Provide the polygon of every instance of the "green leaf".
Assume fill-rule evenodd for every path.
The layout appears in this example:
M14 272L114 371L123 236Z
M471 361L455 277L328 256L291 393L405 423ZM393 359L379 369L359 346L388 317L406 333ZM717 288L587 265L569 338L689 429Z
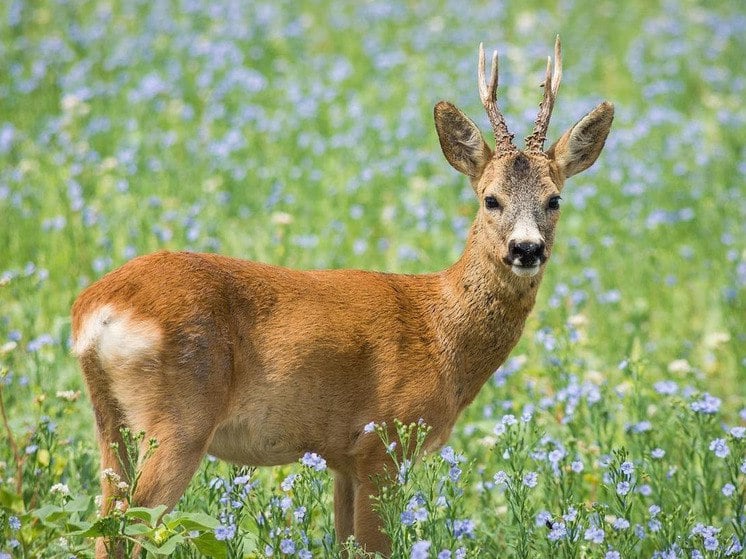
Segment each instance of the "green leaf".
M182 512L171 514L164 521L165 526L172 530L179 526L183 527L186 531L197 530L213 530L220 524L218 520L208 514L196 512L197 513Z
M199 552L208 557L211 557L217 559L225 559L227 556L227 547L225 543L216 539L213 532L206 532L191 540Z
M30 514L40 520L44 523L50 522L60 517L60 513L64 517L64 512L62 508L56 505L45 505L37 509L33 510Z
M152 508L140 507L130 507L125 513L125 517L128 519L133 519L146 522L151 527L155 527L158 520L166 510L166 505L161 505Z
M68 535L72 536L89 537L96 537L116 534L118 523L114 523L110 517L97 519L94 523L84 527L85 523L81 523L81 529L76 531L69 532Z
M11 510L15 512L21 512L24 510L22 497L11 491L6 487L2 487L0 490L0 506Z
M93 499L91 496L82 495L77 497L76 497L67 503L64 508L67 512L86 512L91 506Z
M178 545L184 543L184 538L179 533L171 537L159 546L149 540L143 540L139 542L143 549L155 555L171 555L176 549Z
M135 523L131 523L126 526L124 533L127 535L136 536L145 534L151 532L152 528L142 523L137 522Z

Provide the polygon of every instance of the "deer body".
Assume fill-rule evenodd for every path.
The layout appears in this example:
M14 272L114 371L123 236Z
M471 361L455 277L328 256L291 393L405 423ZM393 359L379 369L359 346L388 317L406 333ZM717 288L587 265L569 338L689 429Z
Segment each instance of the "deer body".
M387 552L388 546L368 497L377 491L371 478L382 471L387 459L379 438L362 430L368 422L424 421L433 428L426 443L433 449L446 441L459 414L516 344L534 302L546 260L551 252L558 212L554 205L566 177L589 167L600 153L614 110L605 102L568 131L550 150L515 150L495 113L496 66L493 62L493 85L482 97L499 141L493 154L474 124L450 103L440 102L435 109L436 126L447 161L469 177L481 204L461 258L442 273L402 275L349 270L301 271L209 254L163 252L136 258L84 290L73 306L73 339L94 408L103 468L120 468L109 443L120 441L119 426L142 430L159 441L159 448L144 465L134 500L140 506L175 505L206 452L236 463L268 466L293 462L309 451L323 456L335 474L335 525L339 539L354 534L367 550ZM528 144L542 146L545 131L538 125ZM111 506L111 489L103 486L103 512ZM97 556L106 556L102 541L97 543Z

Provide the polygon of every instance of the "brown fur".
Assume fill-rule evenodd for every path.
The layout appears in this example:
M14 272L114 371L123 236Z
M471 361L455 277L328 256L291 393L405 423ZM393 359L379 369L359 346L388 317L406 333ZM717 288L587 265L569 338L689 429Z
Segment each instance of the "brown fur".
M103 468L119 469L107 443L118 440L117 428L124 424L158 439L160 447L144 465L134 501L142 506L175 505L206 452L236 463L270 465L294 462L308 450L321 454L335 474L335 523L340 541L353 534L367 550L386 553L389 547L368 497L376 491L372 479L387 463L383 446L375 435L362 433L367 422L424 421L432 427L428 446L434 448L445 443L458 416L516 344L534 302L543 271L532 277L519 277L503 262L515 223L531 220L550 252L558 213L545 209L546 199L562 190L564 178L577 169L576 161L594 162L611 125L612 106L604 103L585 119L583 137L593 136L591 143L575 142L566 134L547 154L518 151L496 159L472 122L450 104L442 102L435 107L436 124L446 159L469 177L481 204L460 260L443 272L420 275L398 275L351 270L299 271L211 254L161 252L136 258L84 290L72 308L73 338L94 408ZM488 195L501 199L502 211L487 210L481 200ZM111 491L104 486L104 513L110 505ZM99 542L97 556L104 557L103 543Z

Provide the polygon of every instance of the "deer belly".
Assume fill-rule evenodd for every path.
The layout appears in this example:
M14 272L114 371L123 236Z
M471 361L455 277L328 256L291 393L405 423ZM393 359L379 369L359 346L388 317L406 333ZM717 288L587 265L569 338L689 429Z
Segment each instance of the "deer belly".
M311 450L302 431L293 428L292 418L278 414L273 414L267 410L257 410L257 412L245 417L233 417L219 425L208 449L209 453L217 457L231 462L248 465L267 466L285 464L296 461L306 452Z

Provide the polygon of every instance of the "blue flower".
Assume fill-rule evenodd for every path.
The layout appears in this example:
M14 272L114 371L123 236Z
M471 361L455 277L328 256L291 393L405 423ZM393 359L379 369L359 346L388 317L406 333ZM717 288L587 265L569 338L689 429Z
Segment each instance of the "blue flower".
M301 463L306 466L311 468L317 471L322 471L326 469L326 461L316 453L306 452L301 459Z
M621 559L621 556L619 552L615 550L610 550L605 554L604 559Z
M622 481L618 483L617 482L616 490L617 494L623 496L628 494L631 488L630 483L626 481Z
M523 484L529 488L533 488L537 485L538 481L538 474L535 472L527 472L523 478Z
M745 437L746 435L746 427L740 426L736 426L738 427L733 427L730 429L730 433L734 438L741 439Z
M545 511L541 511L536 515L535 520L535 524L537 527L546 526L549 521L551 520L552 516L551 512Z
M440 453L441 458L449 464L455 467L459 463L464 461L465 457L461 454L457 454L451 446L444 446Z
M231 524L225 525L221 524L215 528L214 532L216 540L223 541L231 539L235 536L236 530L235 525Z
M719 546L717 538L713 536L709 536L704 538L703 545L706 551L716 551Z
M665 455L665 450L664 450L660 448L655 448L650 453L652 458L657 459L662 459Z
M566 522L573 522L576 520L578 511L575 507L571 506L570 506L565 514L563 514L563 520Z
M410 559L428 559L429 555L428 551L431 545L431 542L426 540L422 540L414 543L412 547Z
M402 525L406 526L410 526L414 524L415 520L414 513L410 510L406 510L401 513L400 520Z
M571 470L576 473L580 473L584 470L584 466L582 461L578 460L571 462Z
M451 559L452 556L451 551L446 549L438 553L437 558L438 559Z
M604 540L605 534L603 529L599 527L589 527L584 533L584 539L593 543L598 544L602 543Z
M631 461L626 461L621 464L620 469L625 475L629 477L630 476L634 473L634 465Z
M290 555L295 554L295 543L290 539L281 539L280 546L280 550L283 554Z
M724 496L728 497L732 496L735 491L735 487L732 483L728 483L723 486L721 491Z
M561 522L557 522L552 524L552 528L547 537L551 541L557 541L564 538L567 534L567 530L565 524Z
M299 474L289 474L281 483L281 487L285 492L290 491L293 487L296 480Z
M12 531L16 531L20 529L21 527L21 522L19 518L13 515L8 518L8 524L10 528Z
M721 458L725 458L730 454L730 450L725 440L721 438L717 438L712 441L709 446L709 449L714 452L717 457Z
M717 413L722 403L721 399L710 395L709 393L704 393L701 398L701 399L691 403L689 408L698 413L709 414L713 414Z
M454 533L455 537L460 539L463 537L474 538L474 532L475 526L473 521L469 519L462 520L455 520L453 525Z
M368 423L363 427L363 432L367 434L371 433L375 431L376 426L375 422L372 421Z
M628 529L630 526L630 522L627 520L623 518L620 517L615 519L612 525L614 529L619 531Z

